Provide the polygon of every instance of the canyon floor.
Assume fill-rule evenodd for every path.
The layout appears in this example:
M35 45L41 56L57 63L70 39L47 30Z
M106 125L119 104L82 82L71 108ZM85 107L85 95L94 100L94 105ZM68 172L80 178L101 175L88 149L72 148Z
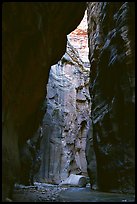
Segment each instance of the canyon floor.
M86 188L70 187L62 187L58 185L42 184L38 183L40 184L38 184L34 186L29 186L17 185L14 190L13 198L12 202L134 202L135 200L135 195L131 194L124 194L110 193L100 192L95 190L91 190L89 186L85 187Z

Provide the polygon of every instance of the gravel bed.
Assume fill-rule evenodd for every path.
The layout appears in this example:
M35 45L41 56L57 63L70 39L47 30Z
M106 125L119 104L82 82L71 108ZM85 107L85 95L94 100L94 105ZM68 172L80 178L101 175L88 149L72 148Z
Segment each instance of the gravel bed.
M57 185L46 184L44 183L39 183L35 182L34 185L35 186L27 186L16 184L14 190L13 196L13 200L11 201L18 202L66 202L61 198L60 197L60 192L64 191L68 188L61 187Z

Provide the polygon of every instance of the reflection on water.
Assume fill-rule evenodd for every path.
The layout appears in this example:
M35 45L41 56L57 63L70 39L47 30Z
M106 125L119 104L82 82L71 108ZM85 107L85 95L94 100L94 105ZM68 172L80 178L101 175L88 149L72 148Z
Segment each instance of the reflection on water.
M70 187L65 191L61 193L61 196L63 200L72 202L134 202L135 200L135 195L120 194L114 193L108 193L96 191L91 190L90 187L82 188L78 188Z

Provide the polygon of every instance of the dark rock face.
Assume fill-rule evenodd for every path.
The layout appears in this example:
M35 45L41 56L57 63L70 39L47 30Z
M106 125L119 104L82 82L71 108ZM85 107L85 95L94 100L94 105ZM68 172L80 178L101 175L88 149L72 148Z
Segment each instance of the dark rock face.
M81 21L85 10L85 3L70 3L66 2L62 3L29 2L25 3L21 2L11 2L3 3L2 12L2 88L2 122L3 126L2 147L2 187L3 201L10 193L13 185L18 176L20 165L19 149L23 146L28 138L32 137L34 133L37 129L43 115L43 111L42 108L44 99L45 85L48 79L48 75L51 65L57 62L61 58L65 51L66 43L66 35L74 29Z
M89 122L89 129L87 133L86 144L85 152L86 156L87 164L87 170L89 178L90 185L91 189L95 189L96 191L97 187L97 170L96 157L93 144L93 127L91 119Z
M87 175L87 164L85 154L86 138L89 127L90 114L90 110L91 104L90 105L89 84L89 66L85 67L76 49L68 42L66 52L65 54L57 64L52 66L50 71L49 80L47 86L47 98L46 102L47 106L45 116L44 116L42 128L43 128L43 137L41 143L41 155L42 161L39 173L38 181L44 181L50 183L59 184L63 180L67 178L71 173L74 174Z
M105 191L110 191L114 190L126 192L134 192L135 179L134 181L135 171L135 131L134 133L135 125L135 94L134 90L135 86L135 76L134 71L135 67L134 60L135 62L134 53L135 15L135 7L134 3L124 2L118 2L114 3L110 2L97 2L93 3L88 3L88 24L89 46L89 57L91 65L91 73L90 80L91 78L90 91L92 103L91 112L93 127L93 143L95 151L97 163L97 180L99 189ZM92 174L92 164L89 167L89 175Z
M27 140L25 144L25 145L21 146L23 147L19 149L20 159L21 170L20 177L18 181L20 183L26 185L34 185L34 181L36 173L38 172L41 164L41 161L40 146L43 134L42 133L42 129L40 126L37 131L32 138Z

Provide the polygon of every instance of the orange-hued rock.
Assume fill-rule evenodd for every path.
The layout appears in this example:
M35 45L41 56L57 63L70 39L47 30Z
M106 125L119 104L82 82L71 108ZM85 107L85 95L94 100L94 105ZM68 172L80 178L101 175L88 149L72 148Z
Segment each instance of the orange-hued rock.
M86 9L85 14L82 20L76 29L69 34L68 37L68 38L70 42L73 46L75 48L78 50L80 57L81 58L83 62L89 62L88 56L89 50L88 45L88 41L87 24L87 11Z

